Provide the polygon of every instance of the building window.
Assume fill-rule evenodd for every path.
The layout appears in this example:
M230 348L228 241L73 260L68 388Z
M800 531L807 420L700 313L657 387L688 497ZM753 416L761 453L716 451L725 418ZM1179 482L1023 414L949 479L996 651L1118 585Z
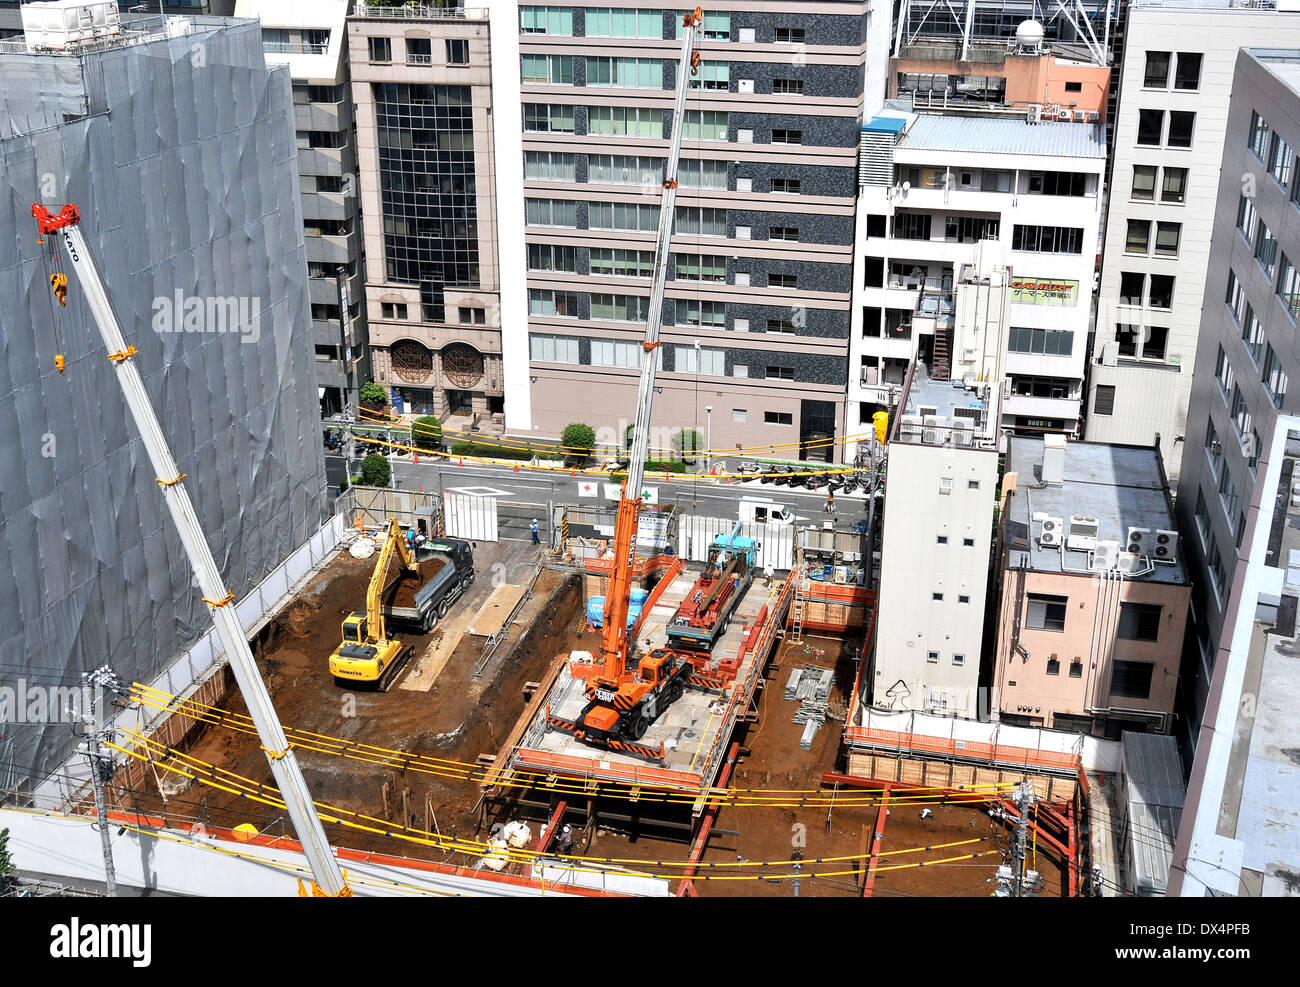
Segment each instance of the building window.
M577 203L572 201L527 198L525 202L526 224L532 226L546 226L564 228L577 228Z
M1225 469L1220 477L1219 490L1220 499L1226 516L1231 519L1238 506L1238 497L1235 487L1235 482L1229 470Z
M962 654L958 654L954 653L952 657L952 664L955 666L963 666L965 662L965 656Z
M927 659L929 663L938 663L940 659L940 653L937 651L929 651Z
M1125 251L1131 253L1147 254L1149 247L1151 221L1147 220L1128 219Z
M1174 276L1153 274L1150 279L1150 293L1148 301L1149 306L1154 309L1170 309L1172 305L1172 297L1175 281Z
M531 132L574 133L574 106L564 105L530 104L525 103L524 108L524 131Z
M789 319L768 319L766 323L766 329L767 333L788 334L793 335L797 334L797 329L793 321Z
M789 179L773 178L771 181L771 191L776 194L800 194L801 190L801 181L797 179ZM1300 187L1300 182L1298 182L1298 187Z
M1211 519L1203 489L1198 488L1198 493L1195 511L1195 519L1203 545L1210 531Z
M778 78L773 80L773 94L795 94L800 95L804 94L804 80Z
M638 232L655 232L658 226L659 216L659 205L616 202L592 202L589 207L589 229L596 229Z
M1281 261L1277 293L1292 319L1296 320L1300 315L1300 274L1290 261L1284 252Z
M461 306L458 310L458 314L460 323L465 324L482 325L486 324L486 309L478 307L473 307Z
M1163 179L1161 189L1161 201L1169 203L1183 203L1185 200L1188 169L1183 168L1165 167L1163 173Z
M1083 246L1083 228L1025 225L1016 224L1013 228L1012 250L1032 252L1081 254Z
M1137 144L1148 146L1160 146L1165 111L1152 109L1139 109Z
M774 42L779 44L783 43L802 44L805 42L805 28L780 27L776 27L774 31Z
M602 8L587 8L585 21L587 37L605 37L663 39L662 11L655 9Z
M948 536L944 535L937 535L937 544L944 545L948 545Z
M1261 218L1258 227L1258 232L1254 255L1267 274L1271 283L1274 275L1278 241L1276 237Z
M1124 640L1154 642L1158 640L1162 607L1156 604L1129 602L1121 602L1117 636Z
M470 60L469 55L469 39L446 39L445 44L446 61L448 65L468 65Z
M592 184L636 185L657 188L661 185L665 159L644 156L591 154L588 158L588 182Z
M1133 169L1133 177L1131 199L1145 201L1153 201L1158 168L1156 166L1140 165L1135 165Z
M726 283L726 256L715 255L674 254L674 279L680 281L697 281L719 283Z
M1225 304L1235 320L1239 322L1244 295L1242 286L1234 271L1230 267L1227 282L1227 288L1225 298Z
M1170 119L1167 140L1167 146L1171 148L1190 148L1192 144L1195 118L1195 113L1190 111L1170 111Z
M1071 662L1069 670L1069 677L1074 678L1081 678L1083 670L1082 662L1076 658Z
M974 538L963 538L963 547L974 547L975 543Z
M1270 129L1268 124L1257 112L1252 110L1250 126L1248 137L1248 146L1261 161L1265 159L1268 148Z
M1266 390L1275 406L1281 408L1286 395L1288 379L1281 360L1271 344L1266 344L1266 351L1262 379ZM1244 433L1244 428L1239 430Z
M768 276L768 287L793 289L798 287L797 275L789 274L777 274L773 273Z
M588 133L593 135L634 136L654 138L663 138L663 110L640 107L606 106L594 106L588 108Z
M1269 163L1269 171L1276 181L1285 188L1289 184L1293 155L1288 143L1278 134L1273 134Z
M1242 334L1243 341L1252 359L1256 365L1260 364L1263 351L1263 331L1262 326L1251 305L1247 302L1245 314L1242 324L1243 329Z
M1181 231L1181 223L1158 222L1153 255L1158 256L1174 257L1178 256Z
M591 366L637 369L641 366L640 360L642 351L640 344L634 341L628 341L601 339L592 339L590 343L591 349Z
M724 190L728 189L728 162L696 159L679 162L678 180L682 188L690 188Z
M1112 695L1128 698L1145 699L1149 697L1154 664L1150 662L1140 662L1115 659L1111 690Z
M1067 81L1064 85L1065 91L1071 93L1080 93L1082 90L1082 82L1074 81L1075 82Z
M932 592L932 601L941 602L943 601L944 595L942 592Z
M1048 658L1046 665L1046 674L1049 676L1059 676L1060 666L1059 659L1053 658Z
M1222 447L1217 434L1217 430L1212 420L1207 420L1207 429L1205 443L1205 447L1211 474L1217 477L1223 460Z
M748 419L747 414L747 409L732 409L733 421L735 423L746 423Z
M578 317L578 297L576 293L562 292L546 289L529 289L529 313L533 315L574 318Z
M680 300L676 301L677 318L675 323L679 325L725 328L726 322L726 306L724 302L709 300Z
M1116 339L1119 345L1119 355L1125 357L1136 357L1138 353L1139 326L1121 323L1116 325Z
M726 61L711 59L703 62L698 68L698 74L689 77L689 87L726 92L729 88L729 74L730 64Z
M959 604L970 604L970 595L959 595L958 600Z
M1174 79L1174 89L1179 90L1193 91L1198 89L1202 62L1202 53L1178 52Z
M1238 229L1249 246L1253 245L1255 232L1258 222L1258 213L1252 198L1242 195L1240 199L1236 224Z
M1120 272L1119 305L1142 305L1145 287L1146 274L1139 272Z
M653 274L653 251L628 250L613 248L598 248L592 247L590 253L590 274L598 276L649 277ZM680 308L683 302L678 302Z
M572 36L573 32L572 19L573 9L570 7L520 6L520 29L523 34L545 34L559 36Z
M369 60L373 63L391 63L391 39L384 37L372 37L368 39L369 49Z
M565 182L576 182L576 157L574 153L542 151L525 151L525 178L531 180Z
M532 333L530 337L530 359L538 362L579 364L579 337Z
M1010 352L1050 355L1070 356L1073 352L1074 331L1064 330L1050 330L1012 326L1009 331L1008 348Z
M1148 88L1167 88L1168 81L1171 53L1166 51L1147 51L1146 56L1146 61L1144 77L1144 86Z
M765 424L785 425L793 425L793 415L789 412L764 411L764 420Z
M398 303L385 302L381 304L382 318L388 320L403 321L407 320L408 314L408 309L406 304Z
M767 365L765 371L765 378L770 379L795 380L794 368L790 367L771 365Z
M649 297L618 294L592 293L590 297L591 311L590 319L595 320L636 322L643 322L649 317Z
M674 233L678 235L725 237L727 233L727 210L707 207L680 206L676 209Z
M1028 597L1026 627L1030 629L1058 632L1064 632L1068 597L1030 593Z
M545 55L523 54L521 58L521 80L523 84L540 84L573 85L574 77L573 60L572 56L562 55Z
M688 110L683 121L683 139L688 140L715 140L724 141L728 139L728 115L726 111L702 110Z
M1234 385L1231 412L1232 421L1239 437L1245 434L1250 427L1252 420L1245 398L1239 385Z
M1230 362L1221 344L1218 349L1215 374L1221 394L1226 402L1235 376Z
M1101 416L1112 416L1114 411L1115 385L1097 385L1094 402L1094 414Z
M772 131L771 143L775 144L798 145L803 143L802 139L803 131L798 129L778 129Z
M589 56L586 61L586 86L607 86L623 88L642 88L663 89L663 60L646 58L622 58ZM703 68L707 69L710 63L705 63Z
M797 227L785 226L774 226L769 228L769 240L799 241L799 232Z

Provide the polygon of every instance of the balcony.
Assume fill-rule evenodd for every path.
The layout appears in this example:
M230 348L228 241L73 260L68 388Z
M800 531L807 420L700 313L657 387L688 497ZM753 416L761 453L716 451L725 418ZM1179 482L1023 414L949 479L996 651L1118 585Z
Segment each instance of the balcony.
M327 45L289 42L275 42L263 41L264 53L278 55L323 55L327 53Z
M432 55L427 53L420 53L408 52L406 59L407 65L427 66L432 65Z
M351 15L358 17L394 19L467 20L486 20L488 16L488 7L442 7L417 3L389 6L372 6L364 0L356 0Z

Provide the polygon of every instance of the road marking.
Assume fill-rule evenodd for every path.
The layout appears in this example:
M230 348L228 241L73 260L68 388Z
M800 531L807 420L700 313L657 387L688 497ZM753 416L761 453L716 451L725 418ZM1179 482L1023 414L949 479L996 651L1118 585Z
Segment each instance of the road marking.
M489 487L478 486L474 487L447 487L447 492L463 493L475 496L495 496L499 497L510 496L509 492Z

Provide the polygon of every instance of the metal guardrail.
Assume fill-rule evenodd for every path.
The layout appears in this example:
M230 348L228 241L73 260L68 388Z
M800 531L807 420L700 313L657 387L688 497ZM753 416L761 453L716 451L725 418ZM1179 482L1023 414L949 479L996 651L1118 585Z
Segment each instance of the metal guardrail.
M372 5L362 0L357 0L352 11L352 16L397 19L413 18L422 19L462 20L467 19L487 19L489 11L487 7L444 7L418 3L389 6Z
M473 678L481 678L484 670L495 654L499 646L509 635L511 626L523 608L533 597L533 589L545 566L541 560L535 563L535 570L523 593L497 631L488 637L473 673Z

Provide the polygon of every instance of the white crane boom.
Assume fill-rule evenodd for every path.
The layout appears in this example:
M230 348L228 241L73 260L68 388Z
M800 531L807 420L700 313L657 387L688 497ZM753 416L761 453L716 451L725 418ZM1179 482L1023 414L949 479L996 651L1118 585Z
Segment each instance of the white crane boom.
M167 507L174 522L245 702L299 841L310 866L317 890L325 896L350 895L292 750L286 738L237 617L232 593L227 590L173 457L169 444L133 359L138 351L127 345L100 274L79 227L80 216L75 206L68 205L55 217L40 205L32 206L43 236L58 233L77 275L116 372L129 411L143 439Z

